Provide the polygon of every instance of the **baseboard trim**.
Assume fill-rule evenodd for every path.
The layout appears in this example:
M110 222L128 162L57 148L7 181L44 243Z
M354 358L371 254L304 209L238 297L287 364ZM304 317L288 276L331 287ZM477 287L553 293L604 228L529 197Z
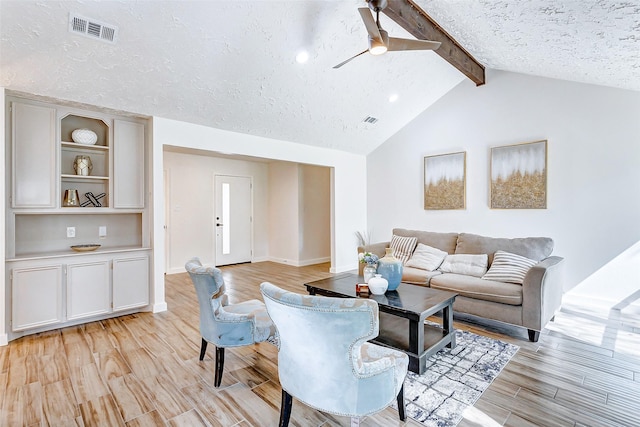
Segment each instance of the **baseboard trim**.
M0 334L0 346L7 346L8 344L8 336L5 332L5 334Z
M166 302L162 302L162 303L153 304L152 307L152 313L154 313L163 312L168 310L168 306Z
M294 260L271 257L269 257L264 261L268 261L286 265L290 265L296 267L301 267L323 263L330 262L330 257L317 258L313 259L301 260Z
M345 266L335 267L337 268L331 267L329 272L334 273L353 272L357 274L358 270L357 266L355 267L351 265L347 265L349 266Z

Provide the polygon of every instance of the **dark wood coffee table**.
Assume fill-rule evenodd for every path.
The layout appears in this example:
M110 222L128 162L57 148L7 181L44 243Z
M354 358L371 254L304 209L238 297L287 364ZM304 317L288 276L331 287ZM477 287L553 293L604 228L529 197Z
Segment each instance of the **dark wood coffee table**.
M425 371L426 359L444 347L454 348L456 344L453 323L453 304L457 293L438 290L423 286L401 283L396 291L388 291L383 295L371 295L367 298L377 301L379 306L379 335L372 342L403 351L409 356L409 371L421 374ZM360 297L356 292L356 283L364 283L363 277L352 273L346 273L304 284L309 294L336 297ZM425 324L426 318L442 310L442 324L437 326Z

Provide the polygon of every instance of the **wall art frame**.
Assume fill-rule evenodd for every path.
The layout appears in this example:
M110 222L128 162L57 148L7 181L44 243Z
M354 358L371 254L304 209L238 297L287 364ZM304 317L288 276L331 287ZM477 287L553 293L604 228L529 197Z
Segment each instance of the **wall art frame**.
M495 147L491 147L490 184L490 209L547 209L547 139L538 141Z
M460 152L428 156L425 156L423 161L424 173L423 182L424 210L459 210L466 209L466 151Z

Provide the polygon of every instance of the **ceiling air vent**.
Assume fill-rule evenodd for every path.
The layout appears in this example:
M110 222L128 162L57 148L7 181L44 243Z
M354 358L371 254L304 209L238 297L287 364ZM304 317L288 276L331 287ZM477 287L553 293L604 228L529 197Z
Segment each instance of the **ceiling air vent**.
M367 116L363 121L363 122L373 124L374 124L379 120L376 118L371 116Z
M72 13L69 20L69 31L73 33L111 43L115 43L117 38L118 29L119 28L113 25L104 23L94 19L88 18Z

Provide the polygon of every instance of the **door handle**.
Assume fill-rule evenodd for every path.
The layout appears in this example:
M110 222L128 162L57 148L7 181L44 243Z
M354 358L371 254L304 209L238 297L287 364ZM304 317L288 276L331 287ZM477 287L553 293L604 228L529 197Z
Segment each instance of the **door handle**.
M222 226L224 225L220 223L216 223L216 226Z

